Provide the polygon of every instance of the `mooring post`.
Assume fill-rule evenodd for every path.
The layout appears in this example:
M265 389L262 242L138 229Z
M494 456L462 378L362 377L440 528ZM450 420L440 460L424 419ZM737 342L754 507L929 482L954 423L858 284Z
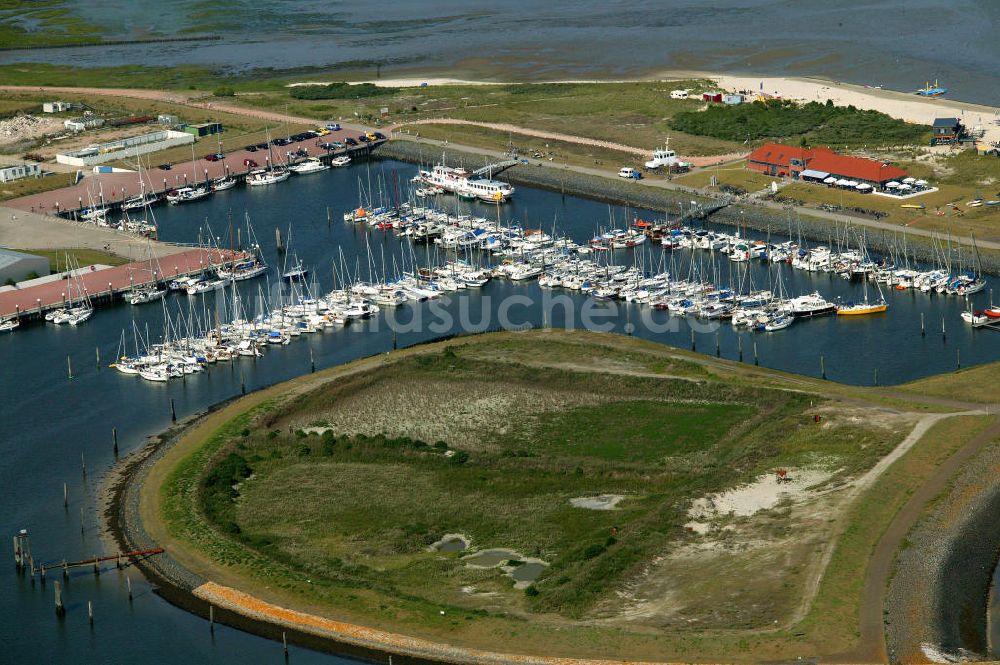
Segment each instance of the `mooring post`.
M117 428L113 427L112 433L113 437L113 451L116 458L117 458L119 452L117 432Z
M95 351L96 367L99 372L101 367L100 356L99 347L95 347Z
M314 353L312 348L310 348L310 362L311 372L314 373L315 371L315 366Z
M696 351L696 349L695 332L693 328L691 330L691 349L692 351Z
M759 365L757 346L757 343L755 338L753 341L753 346L754 364L755 366Z
M84 512L82 505L80 508L80 525L81 535L84 535L85 531L85 527Z
M214 633L214 606L209 604L209 611L210 629L210 633Z
M68 354L67 357L67 362L68 376L69 380L72 380L73 378L71 359L71 358Z
M172 422L176 422L176 415L174 398L170 398L170 406L171 418Z
M242 372L241 373L241 394L245 395L246 393L245 378Z
M66 559L64 559L62 564L63 576L64 580L68 580L69 576L68 569L68 565Z
M945 318L946 317L942 316L941 324L942 338L944 340L946 339L946 335Z
M40 581L43 586L45 583L45 567L43 563L40 567L39 571L40 575Z
M721 355L720 336L719 332L716 332L716 353L717 357L720 357Z
M88 601L88 620L90 625L92 626L94 622L92 601Z
M924 313L922 312L921 312L920 317L920 333L922 337L926 335L925 330Z
M328 228L330 227L331 223L331 213L330 208L328 205L326 208L326 212Z
M874 368L874 385L877 386L879 385L878 372L878 367Z
M83 476L86 476L86 467L84 453L85 452L81 451L81 460L82 472Z
M68 509L68 487L67 483L64 482L64 509Z
M957 369L961 369L961 363L960 348L956 350L956 365Z
M820 355L820 361L821 377L822 379L826 379L825 365L825 360L824 356Z
M288 653L288 649L286 632L282 631L283 652L287 659Z
M100 575L100 570L98 556L95 554L93 558L94 560L94 573L95 577Z
M738 351L739 361L742 362L743 360L743 351L742 336L738 336Z
M132 599L132 590L130 578L127 574L126 577L126 585L127 589L128 599L131 603Z
M57 580L54 584L55 612L58 617L63 617L65 614L65 610L62 597L62 591L60 583Z

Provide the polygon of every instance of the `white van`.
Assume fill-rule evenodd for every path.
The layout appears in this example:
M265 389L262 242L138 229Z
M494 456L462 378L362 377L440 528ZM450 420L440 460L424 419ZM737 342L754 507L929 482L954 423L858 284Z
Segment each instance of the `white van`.
M671 98L681 100L689 98L689 90L685 89L679 89L673 90L670 94Z
M640 172L635 169L631 167L622 167L618 173L619 177L630 179L639 179L642 177Z

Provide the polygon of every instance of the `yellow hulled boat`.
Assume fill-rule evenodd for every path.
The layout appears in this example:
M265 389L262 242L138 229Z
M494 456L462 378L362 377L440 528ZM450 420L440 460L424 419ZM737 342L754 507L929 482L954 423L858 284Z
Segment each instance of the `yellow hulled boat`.
M836 312L838 316L853 316L866 315L887 312L888 306L884 301L877 303L870 303L866 301L861 303L841 305L837 306Z

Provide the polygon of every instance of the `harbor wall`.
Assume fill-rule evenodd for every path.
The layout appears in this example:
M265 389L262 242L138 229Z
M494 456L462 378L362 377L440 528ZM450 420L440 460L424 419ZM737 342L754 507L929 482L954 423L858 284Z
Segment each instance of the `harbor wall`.
M673 218L689 210L692 200L703 206L716 206L728 200L725 195L711 196L697 189L681 187L670 189L647 187L618 177L605 177L531 164L522 164L504 171L502 179L516 185L526 185L614 204L670 213ZM795 240L801 238L817 244L829 244L844 233L845 223L818 217L799 214L792 210L777 210L752 201L738 200L710 215L711 222L772 234L777 242L788 238L790 228ZM393 140L380 147L377 156L420 164L435 158L437 152L422 144L404 140ZM909 234L906 239L907 254L925 263L934 263L942 251L931 238ZM901 237L894 238L891 232L870 228L864 232L868 250L887 255L896 251ZM1000 276L1000 254L982 252L981 257L983 272ZM448 155L471 165L478 165L484 162L484 155L466 152L449 147ZM972 248L963 247L971 266ZM859 218L857 228L865 221Z

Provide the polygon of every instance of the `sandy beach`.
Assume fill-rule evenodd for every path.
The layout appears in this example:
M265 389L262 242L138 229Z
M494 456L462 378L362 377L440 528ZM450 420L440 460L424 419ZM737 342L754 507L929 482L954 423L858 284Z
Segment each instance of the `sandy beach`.
M970 129L981 128L986 132L984 140L990 143L1000 141L1000 108L992 107L943 98L923 98L913 93L806 77L766 77L747 75L732 75L694 71L664 71L646 79L608 80L559 80L551 83L621 83L648 80L675 80L706 79L715 80L722 90L760 92L784 99L825 102L828 98L840 106L852 105L861 109L876 110L903 121L930 125L937 117L957 117ZM466 80L444 77L416 78L412 77L364 81L382 87L410 87L448 85L510 85L503 82ZM303 82L295 85L309 85L317 82Z

